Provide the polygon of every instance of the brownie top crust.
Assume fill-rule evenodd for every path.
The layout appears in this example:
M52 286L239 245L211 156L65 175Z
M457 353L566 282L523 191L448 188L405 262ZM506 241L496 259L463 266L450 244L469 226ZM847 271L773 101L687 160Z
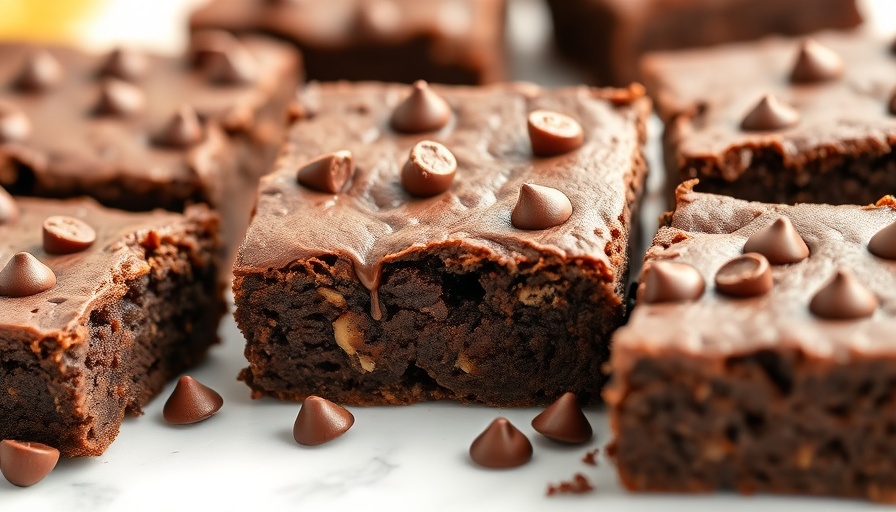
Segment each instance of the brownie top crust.
M256 214L234 269L236 275L285 268L293 262L333 254L351 261L360 280L372 291L376 288L382 264L441 247L459 247L478 257L513 267L515 262L549 255L600 269L610 283L619 279L618 267L625 263L628 232L627 208L636 194L638 178L632 174L645 137L644 123L651 107L641 88L619 89L567 88L549 91L530 84L510 84L480 87L431 87L431 91L446 102L451 111L438 110L438 100L433 100L432 111L443 112L440 127L420 133L401 133L394 129L399 108L420 85L311 83L300 96L297 110L305 114L292 126L275 172L262 180ZM403 181L406 170L417 165L410 155L422 145L441 145L456 162L456 174L445 191L425 197L412 197ZM568 115L583 128L576 149L561 147L562 155L536 158L526 128L534 110ZM299 183L296 173L320 156L344 151L353 155L354 173L338 193L320 192ZM527 193L548 205L531 219L510 219L518 199L523 203ZM553 226L525 229L514 227L528 220L543 221Z
M60 331L75 332L83 328L85 310L105 305L100 302L111 291L119 298L127 291L128 281L145 275L151 270L139 245L155 237L165 237L169 227L187 222L184 215L157 210L153 212L135 213L104 208L91 199L53 200L33 198L16 198L14 205L15 215L0 221L0 309L0 329L8 334L18 332L22 339L34 339L34 335L42 335ZM19 288L45 274L52 276L50 281L33 293L18 297L8 296L9 290ZM187 210L186 217L202 223L217 222L215 216L205 206L193 206ZM22 252L29 254L30 264L13 269ZM86 244L76 244L85 230L95 237L88 238ZM44 234L48 227L55 236ZM1 199L8 198L0 189ZM77 221L87 224L86 230ZM147 237L152 230L156 235Z
M667 218L646 255L639 300L626 327L621 328L614 337L616 359L623 369L632 362L625 354L631 351L667 352L714 356L735 355L768 348L796 348L816 357L843 360L857 354L894 354L892 333L896 331L896 248L896 202L890 195L871 206L835 206L814 204L784 205L758 203L691 191L696 179L678 186L676 208ZM700 273L701 286L693 296L676 300L651 300L650 285L659 281L644 280L655 264L664 262L687 264L677 269ZM765 268L772 280L763 287L747 289L742 279L761 274L744 270L761 268L744 261L745 252L748 259L767 260ZM720 279L734 274L720 270L735 258L740 264L740 296L732 294L730 279ZM683 274L668 279L677 282L677 292L685 290ZM796 263L775 264L785 256ZM769 230L782 225L781 231Z
M276 91L280 77L294 75L298 62L293 49L279 42L249 37L238 40L222 32L197 38L197 46L183 58L160 57L122 48L107 55L88 54L71 48L10 43L0 45L0 181L8 186L30 180L47 184L36 189L60 190L68 188L86 191L92 184L136 180L175 184L198 180L209 181L223 169L234 169L225 132L250 132L255 115ZM16 176L15 166L24 166L35 176L27 179ZM65 183L81 184L66 188Z
M679 117L687 120L676 140L679 159L698 159L714 161L717 168L741 170L749 165L751 149L770 148L781 156L786 167L796 167L810 160L826 155L843 155L855 152L885 154L896 141L896 117L888 106L896 88L896 54L892 53L887 42L863 33L821 33L812 40L769 38L759 42L683 52L650 54L641 61L648 90L656 100L658 113L669 124ZM771 96L771 107L763 98Z

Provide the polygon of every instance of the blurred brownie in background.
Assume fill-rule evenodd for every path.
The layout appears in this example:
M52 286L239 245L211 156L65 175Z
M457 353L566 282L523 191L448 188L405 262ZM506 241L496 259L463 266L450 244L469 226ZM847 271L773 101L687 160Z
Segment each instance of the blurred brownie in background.
M601 84L622 85L639 80L637 63L640 56L649 51L679 49L755 39L770 34L799 35L830 28L843 29L857 26L862 20L855 0L547 0L553 17L556 43L561 52L587 66Z
M482 84L505 79L505 34L506 0L340 0L318 1L270 0L216 0L194 12L191 18L192 29L218 28L237 32L261 32L282 38L295 44L303 53L308 80L373 80L410 83L418 79L448 84Z

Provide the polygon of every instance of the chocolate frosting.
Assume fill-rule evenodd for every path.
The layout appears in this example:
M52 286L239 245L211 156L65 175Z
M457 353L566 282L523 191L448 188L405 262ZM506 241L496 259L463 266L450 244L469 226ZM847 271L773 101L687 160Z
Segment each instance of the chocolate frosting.
M451 106L456 117L439 132L406 135L395 132L389 125L392 109L407 96L411 86L337 83L309 85L299 98L309 117L294 123L275 172L262 180L257 210L233 272L237 275L283 268L296 261L333 254L351 261L362 283L375 292L382 264L409 257L436 246L456 246L511 267L519 260L547 255L576 260L602 269L618 282L619 253L607 248L627 242L628 227L623 222L635 159L639 160L649 102L637 86L629 90L604 90L580 87L546 91L528 83L472 88L433 87ZM458 163L455 179L447 191L430 198L414 198L403 189L399 175L412 146L423 139L438 141L454 154ZM525 231L511 225L511 213L523 183L533 183L558 189L572 201L572 215L565 223L543 230ZM537 108L568 114L586 128L581 148L554 158L534 158L527 133L527 114ZM355 175L341 194L323 194L301 186L296 179L296 169L321 154L347 149L355 155Z
M671 216L671 225L661 228L645 259L684 262L696 267L710 283L720 267L740 254L746 239L781 216L789 218L810 249L809 257L797 263L772 266L773 287L768 293L752 298L730 298L709 285L701 300L680 304L637 304L627 326L620 329L614 337L616 371L627 369L632 351L670 352L726 356L747 353L769 347L793 347L815 356L845 359L857 354L895 354L892 333L896 331L896 262L876 257L868 251L868 243L873 235L896 220L896 201L884 199L876 206L836 206L809 204L790 206L763 204L689 191L690 182L679 187L677 208ZM841 267L850 269L858 281L877 296L880 306L872 317L854 320L826 320L812 314L808 305L816 293L828 283Z

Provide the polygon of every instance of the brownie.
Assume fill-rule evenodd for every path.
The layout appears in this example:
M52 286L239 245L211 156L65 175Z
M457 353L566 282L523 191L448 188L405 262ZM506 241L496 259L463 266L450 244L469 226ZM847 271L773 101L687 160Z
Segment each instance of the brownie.
M300 2L288 0L215 0L193 12L190 22L193 29L223 29L235 32L259 32L279 37L296 45L303 55L307 77L312 80L375 80L410 83L418 79L451 84L479 84L500 81L506 78L505 32L506 0L347 0Z
M108 209L89 199L58 200L20 197L15 204L4 193L0 215L0 287L0 439L17 439L49 444L68 456L100 455L116 437L125 414L140 415L142 406L161 391L166 381L198 361L217 339L217 325L225 310L223 288L218 277L218 216L204 205L190 206L184 214L164 212L134 213Z
M555 41L559 50L567 56L586 65L600 83L622 85L639 80L637 62L645 52L705 46L756 39L770 34L801 35L825 29L842 29L854 27L862 21L855 0L554 0L547 0L553 17Z
M272 163L283 134L286 107L294 96L299 64L294 50L285 44L254 36L238 40L228 34L207 32L197 37L193 49L180 58L147 55L132 49L118 49L107 55L89 54L74 48L0 43L0 184L13 194L60 198L89 195L107 206L139 212L158 208L181 212L187 204L203 202L222 212L225 239L234 251L245 230L258 177Z
M604 392L611 409L616 464L623 484L635 491L705 492L728 488L742 493L767 492L857 497L896 503L896 470L891 455L896 449L896 350L892 337L896 324L896 203L891 195L870 206L803 204L792 206L753 202L691 191L692 182L679 187L676 210L666 219L647 255L638 302L627 325L613 337L612 382Z
M870 204L885 194L896 193L896 109L891 103L896 87L896 56L885 41L863 34L824 33L807 40L774 38L755 43L676 53L658 53L645 57L643 65L648 90L657 101L657 111L666 124L663 138L669 195L678 183L695 177L701 180L701 191L729 195L749 200L780 203L814 202L836 204Z
M247 341L248 368L240 374L256 396L269 395L293 401L314 394L347 404L405 404L435 398L506 406L545 403L570 390L587 402L595 400L605 379L600 367L607 361L609 335L622 321L632 214L643 189L646 172L643 147L650 105L641 88L615 89L568 88L550 91L527 83L476 87L428 87L420 81L413 86L373 83L312 84L300 95L298 111L306 112L291 128L276 171L262 180L257 211L234 267L235 318Z

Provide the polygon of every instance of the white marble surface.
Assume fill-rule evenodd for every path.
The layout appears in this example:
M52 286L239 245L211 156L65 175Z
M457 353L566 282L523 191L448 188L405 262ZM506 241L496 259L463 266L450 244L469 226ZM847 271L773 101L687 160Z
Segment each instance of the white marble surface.
M147 407L143 417L126 419L118 439L102 457L63 461L41 484L22 490L0 479L0 512L55 510L74 512L173 510L343 511L352 508L374 511L540 510L587 511L752 511L759 509L815 512L884 509L872 504L851 500L738 496L729 494L700 496L632 495L621 489L609 462L601 454L597 468L579 462L587 450L604 446L609 439L606 413L592 408L586 412L597 434L587 446L568 447L555 444L534 433L529 424L539 409L503 410L447 404L424 404L407 407L352 408L357 423L346 435L327 445L311 448L296 445L290 432L299 406L270 399L250 400L248 388L234 378L243 366L242 337L229 317L222 327L224 343L214 348L206 362L190 374L220 392L226 401L222 411L204 423L183 427L168 426L161 418L161 408L173 385ZM101 48L115 41L125 40L171 50L183 40L178 26L162 20L183 17L190 0L112 2L107 10L84 29L88 43ZM518 43L513 60L516 77L551 84L576 82L577 74L560 63L544 60L544 40L549 36L544 13L537 0L516 0L511 13L511 34ZM466 457L469 444L497 415L506 417L532 439L536 454L528 465L512 470L495 471L478 468ZM549 483L571 478L577 471L586 475L597 488L590 494L547 498L544 494ZM875 27L888 31L896 29L896 0L877 0L873 3ZM653 169L659 169L656 123L650 150ZM655 204L646 217L660 209Z

